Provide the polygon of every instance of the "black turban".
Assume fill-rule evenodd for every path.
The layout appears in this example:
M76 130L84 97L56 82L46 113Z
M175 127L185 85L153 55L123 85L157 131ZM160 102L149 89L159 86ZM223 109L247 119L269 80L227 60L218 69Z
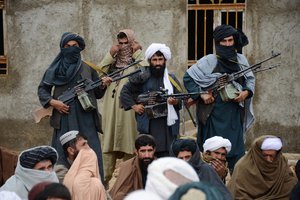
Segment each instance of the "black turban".
M56 152L55 149L49 146L41 146L39 147L33 148L23 152L20 156L20 162L21 166L27 168L31 169L39 162L45 160L50 160L53 165L56 163L58 157Z
M175 140L172 145L172 150L175 155L176 155L176 157L178 156L179 152L184 151L189 151L193 153L191 154L194 154L197 148L197 146L196 142L192 139L177 139L179 140Z
M232 36L234 37L235 47L237 50L241 50L240 49L248 44L248 39L246 35L240 30L236 29L233 27L229 25L221 25L216 27L213 33L213 37L214 37L216 43L218 43L223 39L227 37Z
M72 40L76 41L79 45L79 46L83 51L85 48L85 42L83 38L79 35L71 32L66 32L62 35L60 43L60 48L64 48L64 45L68 42Z

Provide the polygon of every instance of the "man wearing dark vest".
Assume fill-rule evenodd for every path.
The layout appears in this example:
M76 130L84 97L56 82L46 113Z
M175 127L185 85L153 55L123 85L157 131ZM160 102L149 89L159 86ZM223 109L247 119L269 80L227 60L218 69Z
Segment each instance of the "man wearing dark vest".
M65 157L59 138L65 133L71 130L77 130L80 132L85 133L90 147L96 152L101 176L103 179L102 155L100 141L98 136L98 132L102 133L101 126L100 115L98 112L97 104L96 100L101 98L104 94L107 86L111 83L111 78L105 76L102 80L102 85L87 92L82 91L78 91L78 98L76 97L71 101L67 103L57 99L63 92L78 85L79 81L85 80L88 81L97 81L99 80L97 72L84 62L82 61L80 52L85 49L85 43L83 38L77 34L67 32L62 35L60 43L60 52L46 71L42 79L38 88L38 94L40 102L44 108L53 107L53 112L50 120L50 124L54 129L52 141L52 146L58 151L59 157ZM87 108L85 102L89 103ZM84 102L78 100L82 98Z
M146 94L150 92L154 92L164 90L166 90L168 94L178 93L180 89L179 84L174 75L168 73L168 70L166 66L166 61L171 59L171 51L165 44L153 43L147 49L145 53L145 57L148 61L150 66L145 68L143 71L135 76L129 78L129 82L125 84L121 92L120 99L125 110L133 109L136 114L138 132L152 135L156 141L156 157L169 156L169 149L172 142L179 133L179 116L180 102L176 99L169 97L165 103L164 101L161 105L156 104L151 108L147 108L141 103L136 101L137 96L141 94Z

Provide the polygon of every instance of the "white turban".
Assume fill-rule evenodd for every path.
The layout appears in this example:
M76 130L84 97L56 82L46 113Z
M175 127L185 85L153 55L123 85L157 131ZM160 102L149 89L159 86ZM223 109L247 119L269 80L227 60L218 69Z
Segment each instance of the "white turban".
M261 146L261 150L275 150L277 151L281 149L282 147L282 142L280 138L276 137L271 137L273 138L266 138L263 142Z
M199 182L199 178L197 174L191 165L190 165L185 161L177 158L171 157L164 157L156 160L151 163L148 167L148 172L145 190L154 193L158 195L163 199L167 199L174 193L178 186L178 185L173 182L164 175L164 171L171 170L179 174L187 179L191 180L191 182Z
M0 194L0 200L21 200L21 199L15 192L7 191L1 191Z
M204 152L210 151L214 151L220 148L224 148L223 147L226 149L227 153L229 153L231 149L231 142L227 139L224 138L220 136L215 136L206 140L204 144L203 145Z
M159 196L154 193L148 191L142 190L137 190L135 191L134 191L128 194L124 199L125 200L142 200L140 199L145 200L162 200Z
M170 60L171 58L171 52L169 47L164 44L158 43L152 43L147 49L145 52L145 59L147 60L151 59L152 56L158 51L160 51L164 56L166 60Z

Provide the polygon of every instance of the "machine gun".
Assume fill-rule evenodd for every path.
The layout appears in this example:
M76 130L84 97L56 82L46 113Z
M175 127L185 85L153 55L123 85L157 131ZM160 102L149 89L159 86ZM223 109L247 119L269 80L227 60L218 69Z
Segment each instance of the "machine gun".
M272 56L265 59L249 67L247 65L246 68L237 72L230 74L223 74L217 78L216 82L210 86L206 88L202 89L205 91L212 91L214 95L215 96L216 96L216 92L220 92L221 97L223 101L230 101L237 97L237 93L238 91L234 85L233 86L232 82L238 79L246 74L251 71L254 73L261 72L267 70L272 69L278 66L279 66L279 64L271 66L264 68L260 68L263 63L268 61L280 55L282 53L278 53L276 54L272 54ZM243 64L237 63L241 66Z
M197 95L205 93L207 93L206 91L202 92L183 93L169 94L167 94L167 90L162 90L158 91L149 92L138 95L136 102L143 105L148 106L154 105L160 103L166 103L168 98L170 97L174 98L178 100L185 100L189 98L193 95Z
M157 118L167 116L167 99L170 97L174 98L181 101L183 106L186 108L194 126L196 127L197 125L185 101L193 95L197 95L205 93L208 93L204 91L200 92L185 93L167 94L167 90L165 90L161 88L161 90L159 91L148 92L143 94L138 95L136 102L145 106L145 111L150 119L153 118ZM184 116L184 112L182 113L183 127L183 133L185 132L184 127L185 120ZM184 108L181 109L184 110Z
M74 100L77 97L81 104L84 110L89 111L90 111L96 108L95 107L91 102L90 100L87 92L92 90L102 85L102 81L100 78L98 81L94 81L94 82L88 79L83 79L79 81L78 81L76 86L72 88L70 88L61 94L57 99L61 101L66 104L68 104ZM143 60L139 60L132 63L125 67L119 69L107 75L107 77L111 77L113 82L117 81L130 76L137 73L141 72L141 69L138 69L128 74L124 75L120 75L123 71L137 64ZM47 116L51 116L52 115L53 107L51 106L46 109L44 108L39 108L32 112L32 114L36 123L40 122L41 119Z

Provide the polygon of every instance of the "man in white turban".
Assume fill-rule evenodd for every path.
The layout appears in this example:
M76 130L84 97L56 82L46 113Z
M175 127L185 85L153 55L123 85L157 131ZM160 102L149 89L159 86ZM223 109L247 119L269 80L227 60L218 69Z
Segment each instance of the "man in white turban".
M245 200L256 199L276 199L285 200L290 199L289 196L294 186L298 181L289 167L287 159L282 155L282 142L280 138L272 135L263 135L254 140L247 154L240 159L237 163L228 186L235 199L241 199Z
M142 72L129 78L129 82L125 84L121 92L120 98L122 106L126 110L132 109L135 111L137 124L137 128L140 133L149 134L153 136L157 141L156 154L157 157L169 156L169 149L172 142L179 133L179 115L180 103L177 99L170 97L165 100L160 100L163 98L157 98L161 93L172 94L181 92L181 90L179 82L174 75L168 73L166 65L167 60L171 59L171 52L169 47L164 44L156 43L152 43L147 49L145 53L145 59L149 62L149 66L145 68ZM140 102L138 98L140 94L148 96L146 101Z
M213 167L220 177L225 184L225 179L227 175L228 171L226 156L227 156L231 149L231 142L227 139L224 138L220 136L213 136L215 137L208 138L203 145L203 160L208 163Z

